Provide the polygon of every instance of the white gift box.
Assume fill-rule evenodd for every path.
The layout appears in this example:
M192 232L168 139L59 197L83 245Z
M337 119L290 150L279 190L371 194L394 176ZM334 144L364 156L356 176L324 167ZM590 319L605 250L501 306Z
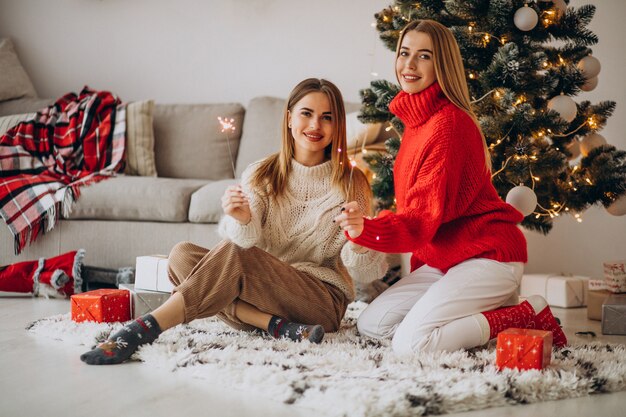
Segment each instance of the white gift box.
M152 255L148 256L140 256L136 258L135 284L135 288L144 290L164 292L171 292L174 287L172 283L169 280L167 269L168 265L168 261L167 256L161 255Z
M588 278L580 276L565 276L554 274L524 274L520 286L520 297L528 297L532 295L539 295L544 297L550 306L567 308L572 307L581 307L587 305L587 298Z
M118 288L127 290L131 292L130 303L130 307L131 317L134 319L151 312L163 304L171 295L169 292L163 292L151 291L140 289L136 289L134 284L120 284Z

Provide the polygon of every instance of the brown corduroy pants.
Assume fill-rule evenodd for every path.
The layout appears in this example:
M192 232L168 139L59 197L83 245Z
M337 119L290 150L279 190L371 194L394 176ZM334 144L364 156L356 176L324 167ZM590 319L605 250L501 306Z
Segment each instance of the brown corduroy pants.
M244 249L229 241L225 240L210 250L188 242L178 243L172 250L169 256L168 267L169 278L175 286L174 292L181 292L185 307L185 322L216 315L221 319L234 328L252 330L253 326L241 322L235 315L235 305L237 300L245 301L263 312L285 318L290 321L308 324L321 324L326 332L330 332L338 330L349 300L341 290L291 266L268 253L256 247Z

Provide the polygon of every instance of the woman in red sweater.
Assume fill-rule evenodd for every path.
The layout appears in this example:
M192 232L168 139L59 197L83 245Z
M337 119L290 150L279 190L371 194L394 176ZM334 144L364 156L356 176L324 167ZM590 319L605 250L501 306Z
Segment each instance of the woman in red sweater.
M537 328L553 331L555 346L565 346L566 339L543 298L535 296L518 305L502 308L509 300L515 300L527 257L526 240L517 225L523 218L522 214L500 199L491 181L489 152L470 103L464 68L456 39L446 27L434 21L423 20L409 23L401 32L396 53L396 75L403 90L391 101L390 110L404 122L405 130L394 168L394 180L397 208L396 214L387 212L374 219L365 218L355 202L347 203L335 219L354 243L387 253L412 252L411 273L375 299L359 317L358 328L361 334L373 337L393 337L392 348L398 355L421 351L455 350L480 346L508 327Z

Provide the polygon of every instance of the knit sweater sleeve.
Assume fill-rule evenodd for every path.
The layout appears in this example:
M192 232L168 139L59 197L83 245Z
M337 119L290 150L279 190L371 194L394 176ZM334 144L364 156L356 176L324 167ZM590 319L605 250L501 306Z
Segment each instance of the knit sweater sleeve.
M442 225L453 220L463 213L480 190L481 176L484 169L484 161L481 138L476 127L471 119L448 113L446 118L439 117L435 124L432 135L425 140L423 150L408 166L404 172L393 172L405 186L404 206L402 212L372 219L365 219L364 231L354 242L373 249L389 253L412 252L431 241Z
M218 226L218 232L222 238L228 239L242 248L249 248L258 244L262 234L262 227L265 216L267 205L265 198L250 186L250 178L258 164L251 164L242 174L242 179L241 183L244 193L248 196L250 203L251 219L247 224L243 225L229 215L223 215Z
M367 283L383 277L388 270L388 266L385 255L381 252L372 250L367 248L355 248L351 242L347 241L342 248L340 256L343 263L353 280L359 282ZM361 210L365 213L369 213L371 202L368 194L363 187L370 187L364 177L363 179L363 186L359 188L361 192L357 194L356 198Z

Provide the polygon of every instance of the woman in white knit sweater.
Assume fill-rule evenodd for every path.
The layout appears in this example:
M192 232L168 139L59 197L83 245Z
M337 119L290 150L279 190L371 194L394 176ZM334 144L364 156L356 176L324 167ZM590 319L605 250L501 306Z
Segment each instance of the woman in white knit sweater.
M169 277L176 286L168 301L152 313L139 318L93 350L82 355L81 359L88 364L107 364L124 362L141 344L153 342L162 331L181 323L215 315L237 329L263 329L273 336L320 343L325 331L336 331L354 294L353 278L367 283L383 276L386 270L384 255L349 242L333 219L346 201L357 201L364 212L370 212L371 193L366 178L359 169L351 166L346 150L345 111L341 94L335 85L326 80L306 79L294 88L287 102L282 125L282 147L280 152L250 166L243 172L241 185L228 188L222 199L224 214L219 229L224 241L210 251L187 241L176 245L169 256Z

